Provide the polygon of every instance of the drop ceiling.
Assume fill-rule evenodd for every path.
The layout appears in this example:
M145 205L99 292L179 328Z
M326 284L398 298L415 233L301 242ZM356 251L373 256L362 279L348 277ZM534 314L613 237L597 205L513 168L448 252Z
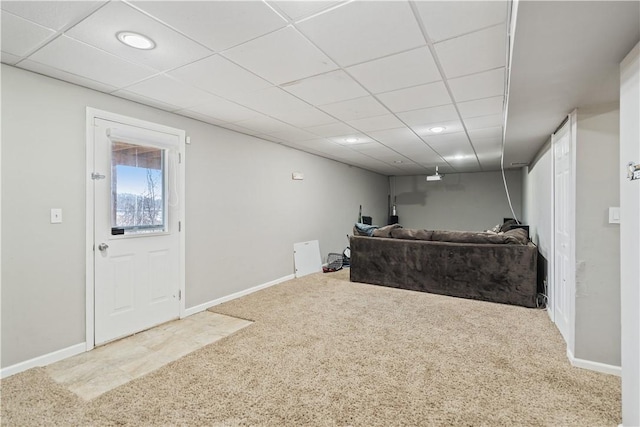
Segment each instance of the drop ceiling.
M437 166L444 173L498 170L500 166L507 83L510 1L347 1L2 1L2 62L236 131L388 175L431 174ZM518 82L517 106L509 104L509 120L525 122L545 112L547 122L530 132L517 134L507 150L509 161L529 161L543 142L551 124L562 120L564 104L551 113L544 102L532 103L537 94L521 90L527 83L515 74L516 66L525 77L532 60L525 50L535 48L535 39L546 27L535 19L546 20L556 4L582 2L519 2L526 35L521 37L523 52L515 52L511 79ZM134 31L150 37L157 46L151 50L137 50L123 44L115 37L119 31ZM627 17L624 31L619 31L607 42L599 43L595 52L580 52L588 60L594 60L619 37L633 38ZM626 2L626 9L608 5L609 25L614 26L616 16L628 14L635 2ZM548 47L554 49L554 41L547 40ZM440 134L431 130L443 126Z

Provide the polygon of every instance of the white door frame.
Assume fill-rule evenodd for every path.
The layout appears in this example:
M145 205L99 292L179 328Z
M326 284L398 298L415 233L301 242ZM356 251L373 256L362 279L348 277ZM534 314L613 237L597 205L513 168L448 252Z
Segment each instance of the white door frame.
M186 132L182 130L93 108L87 106L86 111L86 169L85 173L86 203L86 227L85 234L86 248L85 271L86 295L86 351L91 350L95 347L94 300L95 272L94 265L94 201L95 197L94 182L91 175L94 170L94 119L98 118L162 132L178 135L180 139L181 167L178 168L179 193L183 196L178 200L180 213L181 231L179 235L179 255L180 259L179 280L179 286L181 297L179 303L179 318L185 317L185 302L186 298L185 281L185 158L185 148Z

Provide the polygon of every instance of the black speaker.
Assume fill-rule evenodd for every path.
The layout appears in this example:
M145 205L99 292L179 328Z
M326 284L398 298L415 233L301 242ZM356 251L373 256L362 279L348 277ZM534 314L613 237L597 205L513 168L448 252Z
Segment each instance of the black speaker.
M388 225L394 224L398 224L399 222L399 217L397 215L393 215L389 217Z

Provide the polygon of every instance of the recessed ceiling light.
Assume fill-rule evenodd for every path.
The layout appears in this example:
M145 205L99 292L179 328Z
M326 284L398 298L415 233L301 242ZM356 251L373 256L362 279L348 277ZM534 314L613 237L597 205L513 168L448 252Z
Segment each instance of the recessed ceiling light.
M465 156L460 154L453 156L454 161L455 160L461 160L465 158Z
M401 160L395 160L394 163L397 164L401 164L404 162Z
M347 138L346 137L345 142L350 143L357 143L359 141L358 138L350 137L352 138Z
M115 34L118 40L127 45L131 47L144 50L148 50L152 49L156 46L153 40L141 34L136 33L132 32L125 31Z
M440 133L442 132L447 128L438 126L439 127L435 127L428 129L431 131L435 133Z

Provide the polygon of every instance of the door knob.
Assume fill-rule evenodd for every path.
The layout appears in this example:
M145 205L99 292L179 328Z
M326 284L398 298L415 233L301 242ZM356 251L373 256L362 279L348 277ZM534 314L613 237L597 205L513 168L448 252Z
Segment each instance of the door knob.
M99 243L98 249L101 251L105 251L107 250L109 246L105 243L101 243L100 245Z

